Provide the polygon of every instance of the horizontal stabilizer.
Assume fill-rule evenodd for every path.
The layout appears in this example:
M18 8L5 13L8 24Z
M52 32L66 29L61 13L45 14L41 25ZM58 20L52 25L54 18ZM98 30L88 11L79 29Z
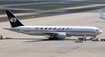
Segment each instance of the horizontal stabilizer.
M2 29L13 31L17 32L19 30L15 29L8 28L4 28Z

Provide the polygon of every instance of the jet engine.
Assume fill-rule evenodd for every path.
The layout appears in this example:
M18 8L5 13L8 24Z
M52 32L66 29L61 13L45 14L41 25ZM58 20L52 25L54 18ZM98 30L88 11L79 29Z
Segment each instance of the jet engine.
M66 37L66 33L58 33L57 37L59 38L57 39L65 39Z
M56 34L50 35L46 35L46 37L52 40L55 39L53 40L58 39L65 39L66 37L66 33L58 33Z

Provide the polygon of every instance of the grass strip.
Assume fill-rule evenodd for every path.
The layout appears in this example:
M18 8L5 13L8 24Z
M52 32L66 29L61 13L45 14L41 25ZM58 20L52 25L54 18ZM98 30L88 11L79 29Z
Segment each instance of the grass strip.
M10 8L19 8L30 9L43 10L49 10L61 8L71 7L84 6L88 4L83 4L85 5L81 4L48 4L50 5L46 4L42 4L44 5L29 5L17 6L7 6Z
M52 16L61 14L62 13L51 12L49 13L38 14L34 15L35 14L31 15L19 16L16 17L19 19L28 19L35 18L48 16ZM0 17L0 22L3 22L8 20L8 18L6 17L2 17L1 19Z

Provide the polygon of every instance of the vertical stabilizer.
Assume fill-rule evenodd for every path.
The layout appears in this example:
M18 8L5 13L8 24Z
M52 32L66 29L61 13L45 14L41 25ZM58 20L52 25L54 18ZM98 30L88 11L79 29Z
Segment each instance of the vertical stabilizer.
M100 17L103 17L104 15L102 11L100 10L99 9Z
M11 27L24 26L18 19L19 18L16 18L10 10L6 10L6 13L8 17L8 19L11 25Z

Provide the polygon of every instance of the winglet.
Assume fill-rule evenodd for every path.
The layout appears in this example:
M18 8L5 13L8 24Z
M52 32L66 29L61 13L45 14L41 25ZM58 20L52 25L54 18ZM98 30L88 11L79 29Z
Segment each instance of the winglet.
M6 13L8 17L8 19L11 25L11 27L24 26L18 19L18 18L14 16L12 12L10 10L6 10Z

